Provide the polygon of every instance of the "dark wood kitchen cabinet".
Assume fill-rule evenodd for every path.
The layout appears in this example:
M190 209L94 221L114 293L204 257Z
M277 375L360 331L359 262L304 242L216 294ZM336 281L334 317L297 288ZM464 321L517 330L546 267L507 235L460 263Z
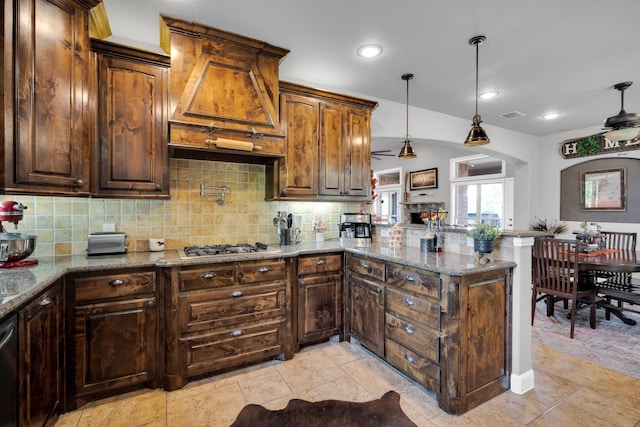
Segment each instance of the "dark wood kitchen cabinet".
M92 193L105 197L169 198L169 161L167 143L168 85L168 68L171 60L168 56L99 40L92 39L94 77L91 83L93 96L97 101L94 152L95 163L92 172Z
M19 311L19 376L20 380L19 411L19 426L40 426L53 424L61 408L63 384L63 373L62 375L64 341L62 284L58 282L50 287L43 293L35 298Z
M376 260L348 255L347 264L348 293L347 320L347 333L379 356L384 357L385 285L385 264Z
M435 394L440 407L449 413L461 414L509 389L510 369L511 269L477 272L461 275L438 273L358 255L347 254L348 293L350 300L346 331L389 363Z
M298 312L297 332L298 344L308 344L323 341L334 335L339 335L343 338L342 327L343 310L342 261L342 254L321 254L297 257L298 270L297 306Z
M68 312L70 328L69 347L67 354L67 410L75 409L94 399L141 387L155 388L159 386L159 374L164 366L159 351L160 346L157 277L155 269L135 269L75 274L67 277L66 297L70 308Z
M370 193L370 122L371 112L378 104L374 102L310 88L287 82L280 82L281 124L286 133L286 157L266 167L266 198L271 199L316 200L368 200Z
M81 195L89 193L89 129L90 117L87 99L89 72L89 9L98 4L101 0L17 0L5 2L3 18L4 30L4 67L3 92L6 98L3 107L4 144L2 186L5 192Z
M291 282L291 268L285 259L266 259L257 261L231 262L177 267L168 271L165 327L166 335L166 357L165 390L174 390L185 385L191 378L231 369L276 357L293 358Z

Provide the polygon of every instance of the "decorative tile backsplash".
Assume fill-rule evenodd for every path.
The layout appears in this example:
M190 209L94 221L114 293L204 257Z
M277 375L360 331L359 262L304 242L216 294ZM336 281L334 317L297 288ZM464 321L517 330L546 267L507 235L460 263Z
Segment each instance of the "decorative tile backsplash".
M148 251L148 238L164 237L166 249L175 249L190 245L267 242L272 245L278 245L277 229L272 222L278 211L303 214L302 241L315 240L311 222L318 217L330 226L327 238L338 238L339 214L346 212L359 212L370 207L356 203L302 202L276 202L264 200L265 166L245 164L192 160L170 159L171 200L119 199L33 196L29 195L3 195L0 200L15 200L25 205L24 218L18 225L18 232L37 234L35 256L81 254L86 252L88 233L103 231L103 224L115 224L116 230L127 234L128 251ZM218 204L215 196L200 196L200 184L229 187L231 191L223 205ZM8 232L14 230L13 224L3 223Z

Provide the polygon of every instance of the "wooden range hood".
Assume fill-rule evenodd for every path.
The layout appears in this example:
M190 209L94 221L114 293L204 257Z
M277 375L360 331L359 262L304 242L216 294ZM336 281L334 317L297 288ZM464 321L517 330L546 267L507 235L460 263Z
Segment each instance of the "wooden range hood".
M172 157L266 164L285 156L284 134L279 121L279 65L282 59L289 51L264 42L201 24L161 15L161 46L171 57L169 92L169 152ZM239 149L219 148L232 146Z

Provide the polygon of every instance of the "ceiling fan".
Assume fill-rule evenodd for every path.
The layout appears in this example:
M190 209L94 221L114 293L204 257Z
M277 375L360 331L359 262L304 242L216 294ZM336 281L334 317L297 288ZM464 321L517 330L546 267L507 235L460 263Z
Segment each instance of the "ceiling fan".
M382 159L378 156L386 156L395 157L395 155L393 154L385 154L391 152L391 150L379 150L375 151L371 151L371 157L377 160L381 160Z
M625 141L636 138L640 132L640 114L634 113L627 113L624 109L624 91L633 84L632 82L628 81L614 85L613 88L620 91L621 99L621 109L618 114L610 117L605 120L603 130L605 130L604 137L611 141Z

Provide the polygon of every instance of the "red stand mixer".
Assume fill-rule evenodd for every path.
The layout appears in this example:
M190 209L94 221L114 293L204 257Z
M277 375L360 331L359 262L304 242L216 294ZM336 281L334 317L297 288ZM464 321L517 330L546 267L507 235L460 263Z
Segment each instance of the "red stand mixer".
M39 263L37 259L25 260L35 250L36 240L36 235L32 234L16 233L11 233L6 230L2 223L4 221L13 223L17 230L17 225L23 218L23 212L26 207L20 203L13 201L2 201L0 204L0 268L7 268L32 265Z

